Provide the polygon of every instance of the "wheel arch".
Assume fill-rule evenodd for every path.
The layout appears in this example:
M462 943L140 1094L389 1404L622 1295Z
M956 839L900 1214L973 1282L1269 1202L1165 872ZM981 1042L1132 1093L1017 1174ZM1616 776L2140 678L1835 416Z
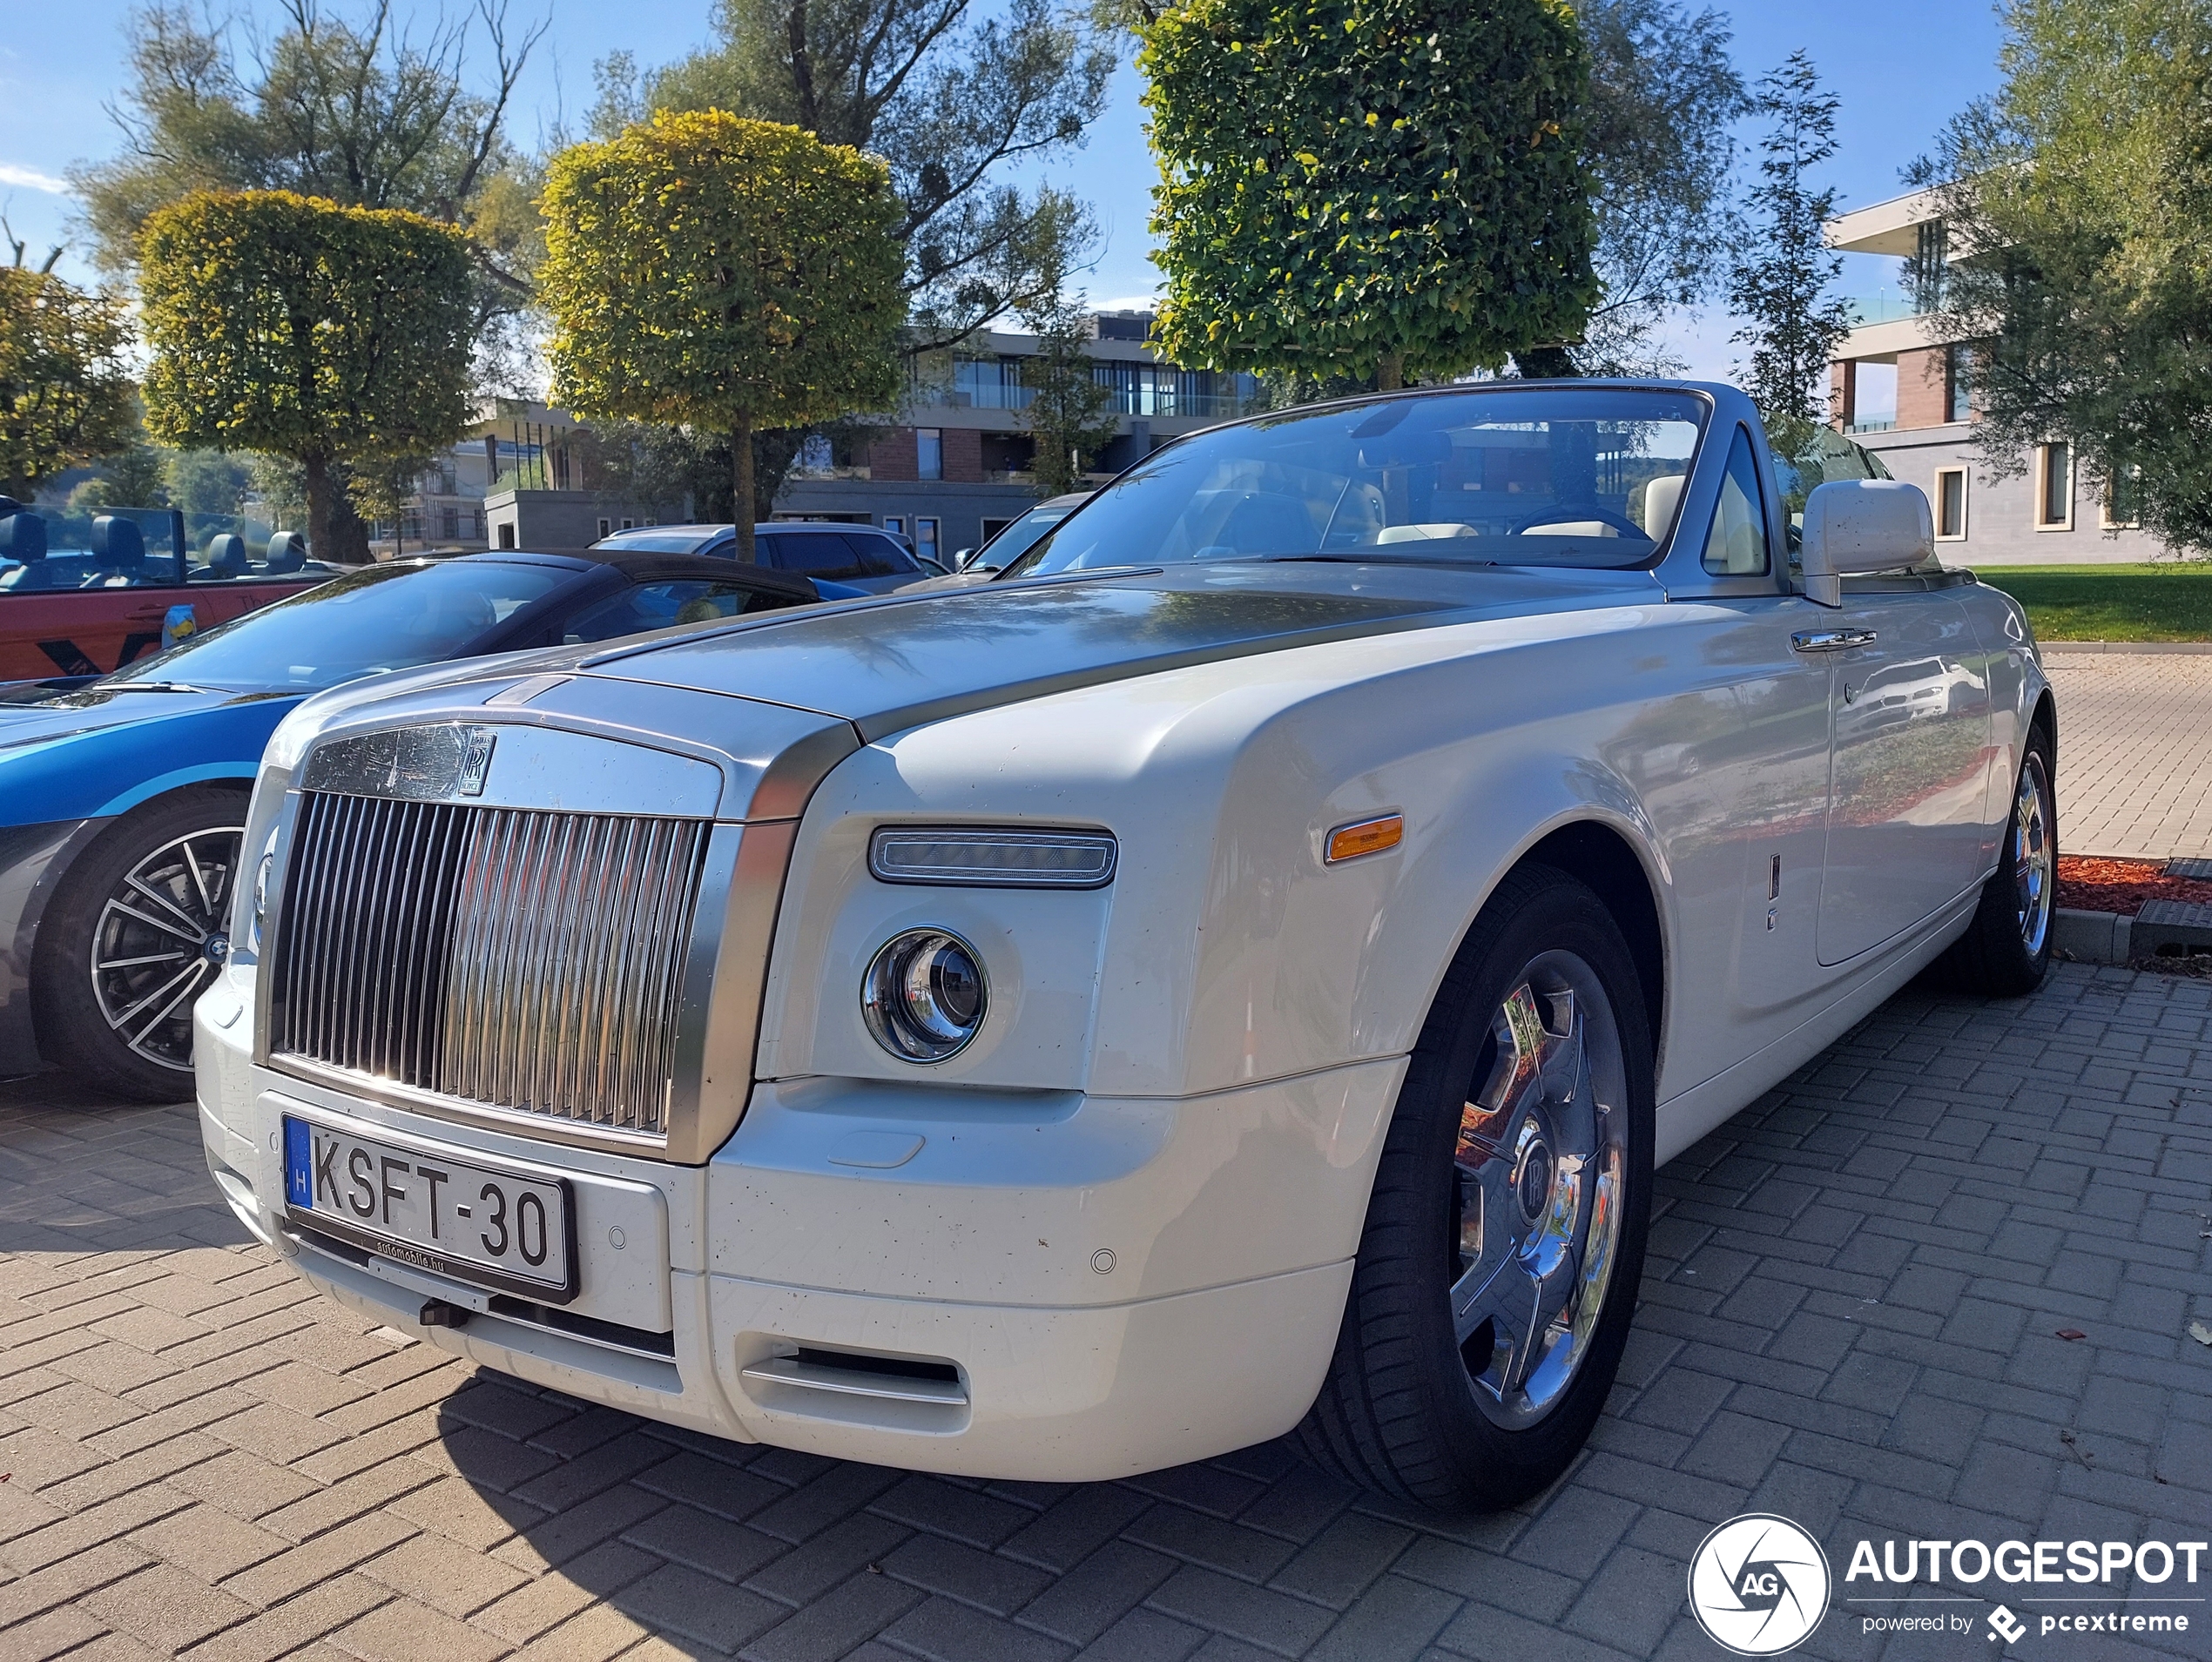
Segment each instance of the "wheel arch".
M1584 818L1553 829L1521 853L1512 870L1539 864L1563 872L1588 886L1606 906L1629 945L1643 997L1656 1058L1666 1030L1666 950L1659 898L1643 859L1621 831L1602 821Z

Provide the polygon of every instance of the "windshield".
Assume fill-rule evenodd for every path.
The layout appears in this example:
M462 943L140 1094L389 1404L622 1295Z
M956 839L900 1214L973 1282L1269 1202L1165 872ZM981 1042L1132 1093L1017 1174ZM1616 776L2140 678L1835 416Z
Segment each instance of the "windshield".
M1645 563L1667 535L1708 408L1689 393L1614 387L1521 387L1507 384L1278 416L1205 433L1173 445L1101 492L1008 569L1008 576L1157 562L1265 557L1627 568Z
M233 690L316 690L361 676L404 669L462 656L491 629L518 609L577 578L570 570L472 558L429 566L382 566L358 571L206 632L162 654L139 660L103 680L101 686L170 683Z
M691 553L699 551L722 534L725 528L709 528L705 529L619 533L602 539L591 545L595 548L668 553Z
M977 570L995 570L1018 558L1061 522L1080 504L1042 506L1031 509L1001 528L973 556L968 565Z

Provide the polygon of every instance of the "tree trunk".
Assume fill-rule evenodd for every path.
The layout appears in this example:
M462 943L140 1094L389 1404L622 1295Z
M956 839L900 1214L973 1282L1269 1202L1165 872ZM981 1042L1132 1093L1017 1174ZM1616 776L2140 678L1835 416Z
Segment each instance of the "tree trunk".
M331 549L332 487L327 460L318 455L302 458L307 499L307 527L310 556L319 561L328 559Z
M731 436L734 483L732 513L736 538L736 558L740 563L758 563L754 530L755 509L755 461L752 441L752 423L748 414L740 414L735 419Z
M1377 377L1378 390L1386 392L1403 389L1404 384L1404 357L1402 353L1393 352L1384 353L1378 367Z

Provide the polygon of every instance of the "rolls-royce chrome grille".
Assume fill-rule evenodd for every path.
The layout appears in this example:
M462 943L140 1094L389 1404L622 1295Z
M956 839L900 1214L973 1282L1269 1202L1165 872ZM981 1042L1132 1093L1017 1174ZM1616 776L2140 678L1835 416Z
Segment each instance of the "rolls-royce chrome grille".
M271 1013L271 1052L476 1104L651 1134L666 1132L673 1077L681 974L710 824L705 820L536 811L309 791L301 794L279 931Z

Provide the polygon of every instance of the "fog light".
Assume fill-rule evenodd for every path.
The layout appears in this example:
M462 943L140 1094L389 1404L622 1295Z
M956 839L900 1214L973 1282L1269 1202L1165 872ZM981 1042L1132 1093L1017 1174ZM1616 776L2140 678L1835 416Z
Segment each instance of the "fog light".
M864 1014L871 1033L886 1049L901 1060L916 1062L940 1062L960 1052L973 1040L985 1018L988 993L979 955L961 938L937 928L901 932L878 952L868 968L862 992Z

